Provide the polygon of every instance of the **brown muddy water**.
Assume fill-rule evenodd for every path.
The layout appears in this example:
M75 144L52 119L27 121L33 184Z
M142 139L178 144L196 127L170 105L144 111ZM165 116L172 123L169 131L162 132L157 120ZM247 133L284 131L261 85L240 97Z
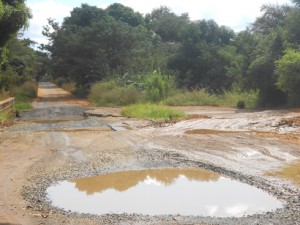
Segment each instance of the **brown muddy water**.
M283 178L288 179L292 181L297 185L300 186L300 161L294 161L286 166L280 171L275 172L271 173L267 173L267 175L272 176L278 176Z
M120 172L91 177L58 182L46 190L47 198L51 201L52 205L67 211L99 215L108 214L121 214L126 213L130 214L134 213L146 215L176 215L174 214L197 216L230 217L238 217L275 210L282 207L282 203L278 200L267 193L255 187L226 178L214 173L205 170L195 169L152 169L154 170Z

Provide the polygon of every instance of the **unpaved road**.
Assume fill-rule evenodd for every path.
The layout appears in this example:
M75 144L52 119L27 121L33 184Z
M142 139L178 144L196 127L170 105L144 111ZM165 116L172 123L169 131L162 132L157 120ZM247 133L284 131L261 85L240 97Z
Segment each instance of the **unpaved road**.
M49 83L40 83L39 98L34 104L35 110L21 113L21 119L12 126L0 131L0 224L24 224L29 225L50 224L178 224L300 224L300 194L299 186L289 180L274 176L269 176L270 172L278 171L287 165L300 159L300 124L289 122L300 116L298 111L279 110L273 111L251 111L211 107L179 107L191 115L192 119L181 121L174 124L159 124L146 121L138 121L120 117L120 108L82 108L88 104L82 101L70 100L67 93ZM73 214L52 207L45 196L45 189L54 182L66 179L126 170L134 170L165 167L187 167L204 168L263 189L283 201L285 207L274 212L240 218L218 218L174 216L170 215L153 217L138 215L108 215L98 216ZM113 115L118 117L82 117L84 110L99 115Z

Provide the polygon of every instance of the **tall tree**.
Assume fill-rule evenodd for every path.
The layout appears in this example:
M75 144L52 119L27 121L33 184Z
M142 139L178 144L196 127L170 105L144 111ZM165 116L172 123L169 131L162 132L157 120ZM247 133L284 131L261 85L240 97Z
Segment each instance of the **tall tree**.
M63 76L67 76L76 82L78 87L88 88L90 84L116 74L123 74L133 69L135 61L134 58L143 54L146 48L143 43L151 40L151 34L144 26L131 26L126 22L118 20L108 14L114 7L110 7L106 10L84 4L79 8L75 8L71 13L71 16L65 19L61 26L50 20L50 24L46 28L44 33L51 41L50 45L46 47L50 51L52 62L52 73L54 77ZM118 4L118 8L122 8Z
M26 7L25 2L24 0L0 0L0 29L1 33L0 38L0 66L4 63L6 58L7 52L5 46L8 41L15 36L18 31L25 26L28 25L28 21L31 16L29 9L29 8Z

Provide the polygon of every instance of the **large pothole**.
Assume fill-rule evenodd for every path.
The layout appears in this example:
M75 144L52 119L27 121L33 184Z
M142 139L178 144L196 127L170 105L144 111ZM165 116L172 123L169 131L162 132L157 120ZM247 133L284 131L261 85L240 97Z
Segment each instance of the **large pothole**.
M150 215L154 216L159 215L173 215L177 214L187 216L238 217L271 211L282 208L282 203L278 200L264 191L255 187L221 176L215 173L200 169L178 169L158 169L139 171L129 171L113 173L92 177L63 181L57 183L47 189L46 193L53 206L71 212L100 215L109 214L134 214Z

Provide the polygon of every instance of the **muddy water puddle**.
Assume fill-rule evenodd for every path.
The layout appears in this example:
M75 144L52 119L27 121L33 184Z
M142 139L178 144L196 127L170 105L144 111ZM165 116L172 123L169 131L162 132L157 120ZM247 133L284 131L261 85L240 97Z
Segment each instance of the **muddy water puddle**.
M282 178L291 180L292 181L299 186L300 186L300 162L299 160L291 163L286 166L280 171L275 172L271 173L266 174L268 175L271 176L277 176Z
M278 200L260 189L226 178L205 170L195 169L152 169L154 170L120 172L79 179L59 182L48 188L46 192L48 199L52 202L53 206L72 212L94 214L98 215L109 214L121 214L126 213L130 214L134 213L146 215L170 215L174 214L198 216L229 217L238 217L274 210L282 207L282 203Z

